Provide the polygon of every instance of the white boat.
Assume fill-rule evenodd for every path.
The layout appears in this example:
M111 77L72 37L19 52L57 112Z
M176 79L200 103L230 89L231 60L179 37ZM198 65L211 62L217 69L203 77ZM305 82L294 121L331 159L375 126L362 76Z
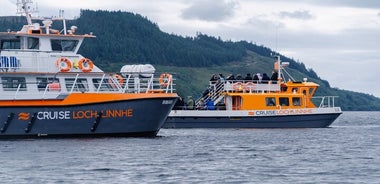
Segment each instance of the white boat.
M72 25L69 31L66 27L65 19L61 17L42 20L43 25L33 22L30 10L32 0L19 0L18 5L26 17L28 23L18 31L0 32L0 76L1 80L0 87L0 138L69 137L129 136L155 136L160 129L178 97L173 91L173 85L170 74L166 74L168 80L159 79L152 74L143 78L136 77L134 72L106 73L95 65L93 61L77 53L84 39L96 37L90 33L80 35L76 34L77 27ZM62 21L63 29L52 29L52 21Z

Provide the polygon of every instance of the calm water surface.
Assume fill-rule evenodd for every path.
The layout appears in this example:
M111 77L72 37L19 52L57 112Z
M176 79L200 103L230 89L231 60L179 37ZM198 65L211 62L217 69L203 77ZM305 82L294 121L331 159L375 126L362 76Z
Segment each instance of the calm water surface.
M178 183L328 183L380 183L380 112L345 112L330 128L318 129L173 129L162 129L156 138L114 138L92 139L52 139L42 140L36 139L4 141L0 141L0 183L7 183Z

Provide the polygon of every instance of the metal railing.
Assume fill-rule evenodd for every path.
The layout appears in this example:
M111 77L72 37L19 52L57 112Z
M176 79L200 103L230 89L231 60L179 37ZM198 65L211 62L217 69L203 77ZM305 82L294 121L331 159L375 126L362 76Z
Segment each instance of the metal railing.
M317 107L322 108L331 108L335 107L335 98L338 98L338 96L316 96L311 98L314 100L319 100L320 102L319 101L319 106ZM318 104L317 102L316 104Z
M75 73L71 74L65 73L64 74L58 73L56 75L48 76L37 76L35 75L26 77L26 80L20 81L13 81L11 77L7 76L9 82L0 82L0 94L1 92L0 100L17 99L55 99L63 95L67 95L71 93L172 93L175 91L174 87L173 78L164 82L159 78L152 76L148 78L142 78L129 75L123 77L117 74L93 74ZM47 82L38 82L37 78L46 78ZM13 78L23 78L18 75ZM32 81L36 80L35 82L24 82L27 81Z
M250 93L254 92L258 93L259 92L276 91L280 91L280 84L273 84L272 82L262 83L252 80L225 80L223 81L211 81L209 82L208 91L209 89L208 94L197 99L195 105L199 105L200 100L202 99L206 101L210 99L214 101L214 105L218 104L222 99L223 101L223 96L220 96L225 92L235 92Z

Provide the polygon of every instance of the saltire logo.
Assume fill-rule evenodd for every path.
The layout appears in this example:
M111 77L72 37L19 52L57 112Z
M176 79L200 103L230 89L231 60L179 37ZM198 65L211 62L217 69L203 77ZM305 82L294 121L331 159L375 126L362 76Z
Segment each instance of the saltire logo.
M27 121L30 117L30 113L29 113L22 112L18 114L18 119L21 120Z

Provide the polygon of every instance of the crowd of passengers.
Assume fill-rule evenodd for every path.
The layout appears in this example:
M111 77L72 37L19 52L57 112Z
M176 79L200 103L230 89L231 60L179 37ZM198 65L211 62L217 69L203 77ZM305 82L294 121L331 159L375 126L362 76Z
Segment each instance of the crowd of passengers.
M215 85L221 84L225 82L233 83L238 82L244 82L242 83L252 82L256 84L268 84L269 82L273 84L277 84L278 79L278 75L277 71L273 70L271 78L264 72L262 76L259 72L252 77L248 72L244 78L240 75L242 74L237 74L236 77L232 74L230 74L226 77L223 76L223 74L213 74L210 80L210 84ZM187 99L183 99L181 96L174 107L174 110L212 110L221 109L219 110L225 109L224 104L220 104L214 105L214 101L209 97L210 93L213 89L209 87L202 93L202 96L198 102L196 103L190 95Z
M260 84L260 83L264 84L268 84L270 80L272 84L277 84L278 78L278 72L274 70L273 69L272 74L270 78L266 73L263 73L262 75L259 73L255 74L252 78L251 73L247 73L245 77L244 78L241 74L237 74L235 78L234 74L230 74L226 77L222 76L224 75L220 73L218 74L213 74L210 80L210 84L214 84L218 82L222 82L224 83L226 81L231 83L240 82L246 83L248 82L252 82L256 84Z
M187 99L183 99L182 97L179 97L173 109L174 110L225 110L225 104L221 103L221 102L215 105L213 100L210 98L206 98L202 97L197 104L191 96L188 96Z

